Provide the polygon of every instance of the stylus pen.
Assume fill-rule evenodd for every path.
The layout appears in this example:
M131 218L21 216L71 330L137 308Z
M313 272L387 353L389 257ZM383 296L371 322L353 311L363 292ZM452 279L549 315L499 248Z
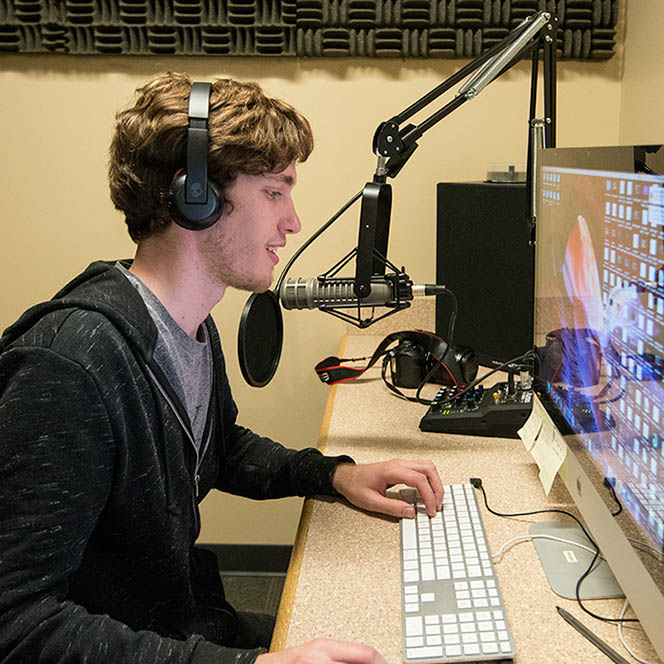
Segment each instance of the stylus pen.
M556 606L557 611L564 619L598 648L614 662L618 664L632 664L614 650L606 643L597 636L582 623L568 612L560 607Z

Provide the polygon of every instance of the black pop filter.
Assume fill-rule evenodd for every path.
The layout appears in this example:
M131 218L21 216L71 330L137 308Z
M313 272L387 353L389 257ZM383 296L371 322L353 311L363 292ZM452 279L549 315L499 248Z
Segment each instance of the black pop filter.
M238 353L240 366L243 377L249 385L256 387L263 387L271 380L277 368L281 354L283 338L283 322L279 299L275 292L269 290L262 293L255 293L251 295L244 307L240 321L238 337Z

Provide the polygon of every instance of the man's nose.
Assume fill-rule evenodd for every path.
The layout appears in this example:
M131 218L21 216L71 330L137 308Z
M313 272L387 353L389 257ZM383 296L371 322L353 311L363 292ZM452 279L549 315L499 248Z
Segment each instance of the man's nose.
M293 234L300 233L302 226L301 221L296 211L294 203L291 202L290 209L288 213L284 218L281 224L283 232Z

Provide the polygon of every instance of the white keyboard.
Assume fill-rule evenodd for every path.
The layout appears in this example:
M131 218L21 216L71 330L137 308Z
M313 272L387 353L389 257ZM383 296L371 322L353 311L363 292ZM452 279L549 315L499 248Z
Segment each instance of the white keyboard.
M446 486L442 511L430 519L413 489L402 489L400 497L416 506L416 519L401 519L402 640L404 662L430 663L510 659L514 657L514 646L473 488L470 484Z

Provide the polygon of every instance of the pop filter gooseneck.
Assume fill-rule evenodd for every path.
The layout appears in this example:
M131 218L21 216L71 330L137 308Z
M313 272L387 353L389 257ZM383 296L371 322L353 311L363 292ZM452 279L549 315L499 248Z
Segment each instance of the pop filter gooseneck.
M362 196L362 190L356 194L311 236L301 246L286 265L279 278L275 289L251 295L244 306L240 320L238 336L238 355L241 372L246 382L252 387L263 387L269 383L277 369L281 354L283 339L283 322L279 299L279 291L286 275L297 258L350 207Z

